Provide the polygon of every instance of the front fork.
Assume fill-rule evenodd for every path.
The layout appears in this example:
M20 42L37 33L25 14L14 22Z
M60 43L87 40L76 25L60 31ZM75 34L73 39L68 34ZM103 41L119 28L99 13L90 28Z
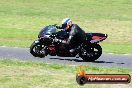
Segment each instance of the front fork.
M47 48L48 47L43 44L41 39L37 39L33 42L41 44L40 45L39 50L41 53L45 53L47 55L48 54L47 50L48 52Z

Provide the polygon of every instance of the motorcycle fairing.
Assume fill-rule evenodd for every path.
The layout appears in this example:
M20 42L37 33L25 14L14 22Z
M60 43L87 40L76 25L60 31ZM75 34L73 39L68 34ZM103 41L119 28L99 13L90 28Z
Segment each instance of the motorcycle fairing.
M47 38L52 34L57 32L56 27L54 25L50 25L45 27L39 32L38 37L39 38Z
M90 39L91 44L92 43L97 43L102 41L106 39L107 38L107 34L99 33L86 33L87 38Z

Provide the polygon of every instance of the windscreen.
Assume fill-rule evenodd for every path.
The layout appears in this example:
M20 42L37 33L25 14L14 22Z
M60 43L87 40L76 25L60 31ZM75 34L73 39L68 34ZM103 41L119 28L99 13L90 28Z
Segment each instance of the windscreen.
M40 31L38 36L41 37L43 37L45 35L49 35L53 33L56 33L56 27L54 25L50 25L45 27Z

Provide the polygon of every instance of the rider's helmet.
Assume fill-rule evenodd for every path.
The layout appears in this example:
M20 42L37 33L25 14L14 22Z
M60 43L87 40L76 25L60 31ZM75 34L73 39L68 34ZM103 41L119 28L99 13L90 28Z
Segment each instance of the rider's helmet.
M69 31L72 24L72 20L70 18L66 18L62 20L62 29L67 30L65 31Z

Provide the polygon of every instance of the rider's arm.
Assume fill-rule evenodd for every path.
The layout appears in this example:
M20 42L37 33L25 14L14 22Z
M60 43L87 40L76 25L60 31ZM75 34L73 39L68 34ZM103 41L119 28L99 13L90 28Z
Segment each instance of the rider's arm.
M73 37L76 33L76 28L73 26L71 29L70 33L69 34L69 38L67 40L55 39L54 38L54 42L59 42L65 44L70 44L71 41Z
M70 44L70 43L75 35L79 33L79 34L86 35L84 34L85 32L76 24L74 24L71 29L70 34L69 32L69 37L67 41L66 40L56 39L55 38L55 42L58 42L66 44Z
M56 24L53 25L55 25L57 29L62 29L62 27Z
M73 28L75 27L73 27L70 32L69 37L67 41L67 44L71 44L70 43L72 39L76 33L76 29Z

